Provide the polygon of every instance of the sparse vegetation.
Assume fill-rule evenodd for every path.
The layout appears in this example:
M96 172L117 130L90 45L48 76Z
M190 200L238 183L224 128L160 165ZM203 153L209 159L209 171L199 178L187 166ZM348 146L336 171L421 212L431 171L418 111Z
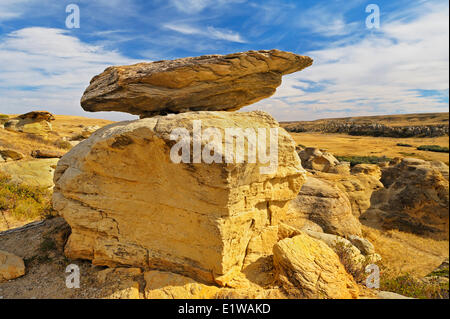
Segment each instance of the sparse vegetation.
M0 173L0 211L8 211L17 219L21 220L32 219L38 217L45 218L52 215L52 209L50 200L51 194L48 190L44 188L28 186L26 185L13 183L7 175Z
M440 283L437 281L423 282L406 273L406 274L400 276L389 278L382 278L380 282L380 289L382 290L389 291L403 295L409 297L421 299L449 299L449 283Z
M350 166L354 166L358 164L377 164L381 162L386 162L392 160L389 158L384 156L378 157L380 156L336 156L337 159L342 162L350 162Z
M395 145L402 147L413 147L413 145L404 143L398 143Z
M444 147L437 145L422 145L418 147L417 146L417 150L429 151L436 152L449 153L449 149L448 147Z

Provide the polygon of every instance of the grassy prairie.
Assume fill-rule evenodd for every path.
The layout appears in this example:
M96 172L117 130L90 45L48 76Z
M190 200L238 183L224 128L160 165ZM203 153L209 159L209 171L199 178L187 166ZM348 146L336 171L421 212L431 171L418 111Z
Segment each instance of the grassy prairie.
M438 145L442 147L449 147L449 137L445 136L429 138L398 138L382 137L360 136L352 136L344 134L318 133L314 132L306 132L302 133L290 133L294 139L296 143L309 147L315 147L327 150L333 154L339 156L385 156L390 158L399 157L412 157L427 160L439 160L449 165L449 154L437 152L417 150L416 148L422 145ZM410 145L412 147L398 146L397 143Z

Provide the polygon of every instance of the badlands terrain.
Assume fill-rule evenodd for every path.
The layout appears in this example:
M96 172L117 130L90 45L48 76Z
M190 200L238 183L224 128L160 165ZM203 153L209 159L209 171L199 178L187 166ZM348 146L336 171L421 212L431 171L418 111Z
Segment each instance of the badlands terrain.
M172 163L169 153L175 143L169 136L173 128L182 128L193 134L193 121L201 119L203 128L215 128L222 132L227 128L278 128L279 124L266 112L235 112L241 108L273 94L283 75L311 66L310 58L276 50L201 57L109 68L92 80L81 100L81 106L88 111L121 111L139 115L140 120L116 122L74 116L54 115L44 111L0 116L0 296L4 298L323 298L448 298L449 217L448 113L338 119L296 123L282 123L278 133L278 166L267 174L260 174L261 164L251 162L247 156L242 163ZM80 288L67 288L67 265L77 265L80 270ZM366 266L377 265L380 270L380 288L368 288Z

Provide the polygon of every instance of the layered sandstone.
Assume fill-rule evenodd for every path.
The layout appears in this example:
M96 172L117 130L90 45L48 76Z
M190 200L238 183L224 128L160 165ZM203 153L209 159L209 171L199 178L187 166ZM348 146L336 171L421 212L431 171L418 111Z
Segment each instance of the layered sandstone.
M210 55L147 63L143 63L127 66L116 66L107 68L104 72L92 79L81 100L81 105L85 111L120 111L147 117L161 114L176 113L191 111L234 111L268 97L274 94L281 81L282 76L304 69L312 64L312 58L278 50L252 51L222 55Z
M218 112L190 112L111 124L97 131L61 158L55 171L53 205L72 227L72 233L65 248L66 255L71 258L80 258L92 260L93 264L111 266L127 265L150 269L159 269L187 275L192 278L208 282L215 281L222 285L233 279L231 274L241 271L245 261L246 268L257 259L257 254L270 254L270 250L277 239L264 235L265 230L277 224L284 217L288 201L296 197L305 179L305 174L295 150L295 145L289 134L278 126L277 122L268 114L261 112L240 113ZM254 163L246 152L242 162L235 161L228 163L218 161L225 156L226 143L222 140L211 141L195 138L194 120L201 121L201 129L216 128L224 137L227 128L265 130L267 145L260 148L264 152L270 152L269 130L278 128L276 165L270 167L258 160ZM185 129L191 138L186 142L191 153L179 163L173 162L171 151L177 142L170 137L174 129ZM200 146L204 157L214 148L219 156L210 164L197 160L195 148ZM259 247L257 237L273 238L273 244L264 243L264 248ZM247 248L252 239L255 254L246 258Z

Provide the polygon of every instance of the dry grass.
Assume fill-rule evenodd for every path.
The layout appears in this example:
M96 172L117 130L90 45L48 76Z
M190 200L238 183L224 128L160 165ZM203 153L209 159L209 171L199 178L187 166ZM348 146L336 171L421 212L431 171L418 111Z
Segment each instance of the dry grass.
M61 143L61 137L70 137L79 135L85 126L97 125L101 127L113 122L111 121L98 119L94 119L76 116L55 115L55 121L51 122L53 130L48 136L44 137L36 135L17 132L13 132L2 129L0 129L0 148L11 149L18 151L25 155L25 158L31 158L31 151L37 149L41 149L64 152L70 148L66 145L68 144ZM14 117L16 115L9 115L10 117Z
M449 147L449 136L429 138L399 138L381 137L359 136L352 136L344 134L317 133L309 132L304 133L291 133L296 143L309 147L315 147L327 150L333 154L339 156L385 156L390 158L401 157L411 157L428 160L439 160L449 165L449 154L427 151L416 150L416 148L422 145L438 145L442 147ZM412 145L412 147L405 147L396 145L399 143Z
M449 256L449 242L444 240L440 241L422 237L416 235L395 230L382 231L365 226L363 226L363 236L373 243L377 251L382 257L382 265L387 276L400 276L408 273L415 277L419 278L428 274L438 267L444 259Z
M45 188L17 184L10 182L10 177L0 173L0 231L7 229L13 228L22 221L30 222L36 220L45 218L52 215L53 212L51 204L51 191Z

